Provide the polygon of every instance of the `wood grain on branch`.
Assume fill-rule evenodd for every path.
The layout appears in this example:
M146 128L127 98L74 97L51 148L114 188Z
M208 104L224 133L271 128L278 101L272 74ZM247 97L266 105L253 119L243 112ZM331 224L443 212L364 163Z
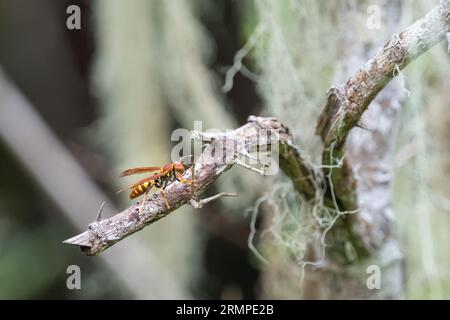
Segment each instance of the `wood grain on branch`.
M236 164L245 164L238 161L242 156L248 155L258 148L264 148L271 145L275 142L279 150L280 166L292 180L297 190L307 197L313 197L320 178L313 169L302 157L300 151L293 143L289 130L274 118L266 118L250 116L247 124L230 132L213 134L207 133L193 132L193 137L210 143L195 161L195 180L194 184L196 195L200 194L222 174ZM78 245L87 255L96 255L123 239L166 216L184 204L190 204L197 208L210 201L220 197L233 195L224 193L202 200L192 199L192 189L190 185L179 182L173 182L165 190L170 209L166 207L161 191L149 195L141 211L141 203L137 202L127 209L109 218L92 222L88 227L87 231L64 241L64 243ZM184 175L184 179L190 179L191 171L187 170Z

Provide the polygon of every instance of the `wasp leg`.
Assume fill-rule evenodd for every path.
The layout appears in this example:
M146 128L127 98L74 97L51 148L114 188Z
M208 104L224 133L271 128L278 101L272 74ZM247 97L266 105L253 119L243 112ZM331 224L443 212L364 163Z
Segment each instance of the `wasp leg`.
M188 179L184 179L181 175L182 174L177 173L176 175L176 179L181 182L186 184L191 185L194 183L194 180L189 179L188 181Z
M170 205L169 204L166 196L165 189L161 189L162 191L162 195L164 199L167 209L170 209Z
M142 199L139 211L139 216L141 216L143 212L144 206L149 192L151 188L149 188L145 191L144 195L143 199Z

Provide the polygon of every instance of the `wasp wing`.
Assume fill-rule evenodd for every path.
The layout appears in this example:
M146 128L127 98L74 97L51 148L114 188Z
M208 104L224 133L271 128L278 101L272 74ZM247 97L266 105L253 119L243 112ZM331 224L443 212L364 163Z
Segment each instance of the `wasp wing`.
M135 174L138 174L150 172L156 172L161 170L161 168L159 167L137 167L135 168L127 169L120 174L121 177L127 176Z
M158 173L156 174L151 176L140 180L137 182L133 184L118 191L116 192L118 193L129 190L131 190L138 186L147 182L151 182L150 183L154 182L154 180L162 176L164 174L160 173Z

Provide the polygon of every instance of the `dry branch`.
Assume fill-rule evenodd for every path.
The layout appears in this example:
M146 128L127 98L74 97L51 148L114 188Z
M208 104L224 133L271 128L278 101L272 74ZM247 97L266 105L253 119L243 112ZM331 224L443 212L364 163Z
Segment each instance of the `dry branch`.
M391 39L358 71L345 82L329 89L327 101L317 121L316 132L321 137L324 144L323 161L325 174L331 173L331 179L341 208L345 210L353 210L357 208L357 202L355 193L356 183L348 163L344 158L345 141L351 129L359 125L362 115L379 92L412 61L445 38L450 29L450 0L441 0L440 4L423 17L400 33L392 35Z
M0 66L0 131L0 139L14 154L40 188L60 210L57 214L62 214L78 229L84 228L83 221L88 221L93 215L92 210L97 207L102 200L107 199L107 195L102 192L56 135L39 115L36 108L13 83ZM175 280L173 276L164 269L154 252L147 246L134 243L134 247L132 252L123 248L117 248L116 255L123 257L127 260L133 259L133 263L125 261L118 263L116 257L105 255L102 259L122 284L126 290L135 290L133 294L135 298L189 298L189 296ZM113 205L107 204L105 209L109 212L114 210ZM142 286L141 283L152 283L152 287ZM75 193L78 198L72 197ZM144 271L153 270L146 273Z
M349 131L358 124L362 114L367 108L370 103L383 88L405 67L412 61L436 44L445 39L450 25L450 0L442 0L439 5L422 18L398 34L394 34L391 38L377 53L374 57L370 60L354 75L343 84L330 88L328 95L328 100L319 118L316 130L326 144L326 146L336 141L338 146L344 143Z
M291 136L287 128L274 118L265 118L250 116L247 124L230 132L216 134L193 132L193 137L210 143L195 161L195 187L196 195L200 194L222 174L233 166L242 155L247 155L256 149L266 147L274 142L266 132L276 133L275 142L279 148L280 166L294 182L296 189L307 197L314 197L317 176L314 171L301 156L300 151L293 145ZM171 208L167 209L160 191L149 196L140 212L141 203L137 202L124 211L106 219L92 222L89 226L87 231L64 241L64 243L78 245L87 255L96 255L119 241L150 224L164 217L184 204L191 204L195 207L199 207L208 202L223 196L231 196L232 194L223 193L208 199L200 200L192 199L192 193L191 186L180 182L174 182L165 189ZM191 172L189 169L184 175L184 179L190 179Z

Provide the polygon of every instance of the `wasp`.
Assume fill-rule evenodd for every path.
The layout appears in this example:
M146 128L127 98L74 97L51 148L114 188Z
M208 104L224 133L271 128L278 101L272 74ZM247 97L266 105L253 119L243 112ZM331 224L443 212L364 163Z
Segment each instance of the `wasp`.
M188 166L179 160L175 162L166 164L161 167L139 167L128 169L122 172L120 176L123 177L135 174L148 173L152 173L154 174L137 182L123 189L118 191L119 192L131 190L129 197L132 199L136 198L144 194L145 196L142 205L144 204L148 192L154 187L162 190L162 194L167 208L170 209L170 207L165 192L166 187L170 184L176 181L179 181L183 183L192 184L193 180L188 180L183 178L182 174L187 170Z

